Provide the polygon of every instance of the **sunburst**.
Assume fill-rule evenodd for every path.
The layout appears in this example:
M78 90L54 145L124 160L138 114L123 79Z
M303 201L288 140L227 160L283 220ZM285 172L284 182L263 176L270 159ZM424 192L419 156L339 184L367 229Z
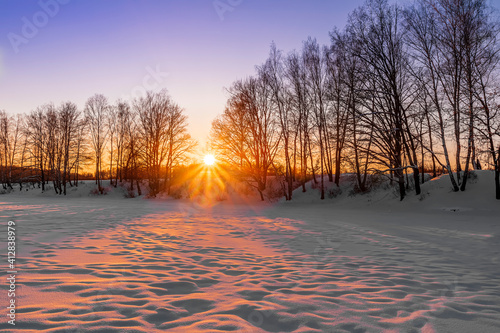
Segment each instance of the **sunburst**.
M214 156L210 154L206 154L208 155L205 155L204 160L203 160L205 165L210 166L214 165L216 162L216 160Z

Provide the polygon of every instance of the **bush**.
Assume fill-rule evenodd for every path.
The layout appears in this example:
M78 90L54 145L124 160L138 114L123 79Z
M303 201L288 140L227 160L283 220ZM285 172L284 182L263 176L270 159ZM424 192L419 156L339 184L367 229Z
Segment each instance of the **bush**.
M280 200L280 199L285 197L285 191L287 191L287 185L283 176L279 176L272 178L268 178L266 189L264 192L265 198L270 202L275 202ZM291 185L295 187L292 188L295 189L301 184L298 181Z
M183 192L181 187L177 187L177 188L171 190L171 192L170 196L175 199L178 200L182 199L183 196L182 193Z
M227 194L223 192L217 194L215 199L219 202L226 201L228 198Z
M332 188L328 190L327 194L328 198L332 199L337 197L338 196L342 194L342 189L338 188Z
M368 174L369 184L366 186L371 189L375 189L380 187L386 183L387 183L387 179L384 175L376 173L375 174L369 175Z
M101 194L97 187L96 187L90 191L90 195L101 195ZM102 190L102 195L104 195L108 194L111 190L111 188L109 187L103 187Z
M356 182L353 187L353 188L350 192L350 196L353 196L359 194L364 194L370 192L372 188L372 186L368 185L366 185L366 189L363 191L359 186L357 182Z
M478 179L478 176L476 172L474 171L469 171L468 175L468 179L469 179L471 183L476 183Z
M430 194L429 192L421 192L420 196L419 197L419 201L422 201L426 199Z
M129 190L131 189L127 190L124 194L124 197L127 198L135 198L136 196L136 194L134 190Z

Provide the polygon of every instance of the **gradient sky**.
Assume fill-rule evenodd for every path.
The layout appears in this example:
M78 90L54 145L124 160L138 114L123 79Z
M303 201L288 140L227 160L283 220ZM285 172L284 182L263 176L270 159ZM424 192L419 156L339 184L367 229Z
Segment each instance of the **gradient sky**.
M227 98L224 88L230 86L233 81L253 74L255 66L266 60L272 40L284 51L299 50L307 36L315 36L322 45L329 43L328 33L335 26L343 28L350 12L365 0L242 0L222 0L217 3L237 4L220 16L214 6L215 0L120 0L113 1L91 0L60 0L61 4L55 0L30 1L24 0L0 0L0 108L11 114L26 113L47 102L74 101L82 110L88 97L101 92L113 103L118 99L139 94L144 84L151 89L167 88L173 99L187 111L190 134L202 143L206 141L213 118L222 112ZM55 11L54 3L59 3L57 13L51 16L44 14L41 3L50 4L47 9ZM26 27L31 24L38 24L35 32ZM160 72L155 80L148 72Z

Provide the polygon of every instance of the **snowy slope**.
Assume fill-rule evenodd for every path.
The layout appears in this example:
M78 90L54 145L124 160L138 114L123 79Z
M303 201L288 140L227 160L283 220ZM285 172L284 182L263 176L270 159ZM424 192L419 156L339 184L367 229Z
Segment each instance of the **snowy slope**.
M462 192L453 192L448 174L428 181L421 185L421 194L417 196L412 188L407 191L407 197L399 203L399 194L395 184L391 186L385 179L366 194L352 192L354 181L353 175L342 175L339 189L334 183L328 182L327 177L324 178L326 198L322 203L330 206L356 208L368 207L373 208L395 209L399 208L408 209L416 205L416 209L435 210L483 210L488 211L500 209L500 202L495 199L494 174L491 170L473 171L474 175L468 180L466 191ZM293 204L304 203L320 203L319 178L317 186L311 181L306 184L307 192L302 193L302 187L295 190L293 196Z

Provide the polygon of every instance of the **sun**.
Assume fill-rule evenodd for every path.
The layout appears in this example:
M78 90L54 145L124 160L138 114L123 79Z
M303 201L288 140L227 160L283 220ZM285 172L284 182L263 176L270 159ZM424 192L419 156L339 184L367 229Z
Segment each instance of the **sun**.
M214 165L216 161L214 156L210 154L206 154L208 155L205 155L204 160L204 164L208 166Z

